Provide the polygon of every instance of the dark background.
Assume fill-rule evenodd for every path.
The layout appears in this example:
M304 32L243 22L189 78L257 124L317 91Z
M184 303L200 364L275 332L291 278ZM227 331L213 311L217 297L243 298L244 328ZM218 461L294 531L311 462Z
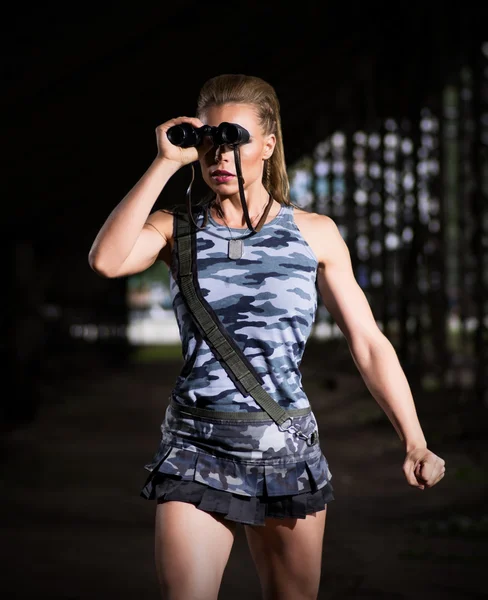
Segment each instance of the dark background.
M2 94L4 198L2 215L4 252L4 354L8 362L20 340L13 322L24 319L23 311L36 311L41 303L61 307L67 321L77 320L70 312L86 313L98 321L113 315L124 321L124 281L102 281L87 268L87 255L95 235L109 213L149 166L156 153L155 127L171 117L193 114L199 88L208 77L225 72L243 72L262 76L274 85L281 102L286 161L292 164L333 130L370 125L391 115L417 119L422 105L437 106L443 87L453 73L479 53L485 30L487 8L470 3L455 11L440 3L401 3L393 7L377 3L331 3L303 2L286 9L278 2L206 3L181 1L145 4L143 9L121 4L72 9L56 3L11 9L3 21L2 44L4 90ZM170 201L182 201L191 176L184 168L171 179L155 207ZM11 363L8 374L16 372Z
M111 495L102 473L123 474L122 452L134 473L155 443L154 424L162 413L160 385L169 389L179 362L147 371L133 371L125 365L130 352L126 341L116 336L101 344L81 344L66 334L75 322L126 322L125 280L104 280L90 270L87 259L90 246L105 218L149 166L156 153L155 127L171 117L194 114L197 92L207 78L228 71L262 76L274 86L280 98L286 158L290 165L335 130L373 124L389 116L417 118L423 105L437 106L446 81L465 63L473 61L488 37L486 3L393 3L263 2L220 3L184 1L119 5L51 4L11 7L2 22L1 46L3 90L1 96L3 122L2 281L3 447L3 480L7 483L5 556L10 569L7 585L21 577L16 597L27 597L31 586L54 598L121 598L120 565L125 577L148 587L139 593L129 586L127 597L156 597L151 561L151 511L132 498L133 486ZM476 598L477 561L464 571L447 556L439 563L437 550L414 544L404 552L424 559L412 571L423 583L418 592L396 589L393 575L403 571L396 563L389 575L390 588L381 588L381 574L368 589L368 539L378 535L377 547L397 539L393 515L384 503L375 528L368 529L361 498L377 496L368 488L370 463L360 466L358 457L348 465L364 486L342 495L336 521L347 529L331 528L331 544L339 553L324 582L324 598L449 598L452 590L431 585L425 565L437 565L439 578L448 567L455 581L470 580L470 592L457 588L455 598ZM183 168L169 183L156 205L183 198L191 174ZM323 413L338 471L347 465L341 425L335 429ZM87 531L101 531L95 514L113 529L104 529L103 556L88 561L97 537L83 538ZM388 461L401 465L400 453L387 455L385 468L400 490L398 498L413 496ZM433 510L432 522L448 522L450 509L437 515L433 499L427 508L416 495L412 505L419 511ZM242 545L227 578L228 589L237 594L237 557L246 556ZM311 349L307 365L315 380L323 368ZM436 432L434 405L424 409L426 429ZM132 545L123 556L114 550L127 543L126 528L131 527ZM471 556L473 548L459 541L458 558ZM350 508L364 531L361 537L352 529ZM455 495L470 483L455 481L448 489ZM391 444L395 434L388 428L380 434ZM337 409L350 388L338 392ZM99 589L88 584L100 578L106 582ZM84 484L75 481L74 472L85 474ZM478 499L478 486L464 497ZM357 550L341 545L345 536ZM71 570L72 575L59 579L57 574ZM30 547L34 553L29 560L23 552ZM326 390L331 380L318 378ZM100 507L107 500L115 512ZM136 538L140 522L145 536ZM427 492L440 500L442 491Z

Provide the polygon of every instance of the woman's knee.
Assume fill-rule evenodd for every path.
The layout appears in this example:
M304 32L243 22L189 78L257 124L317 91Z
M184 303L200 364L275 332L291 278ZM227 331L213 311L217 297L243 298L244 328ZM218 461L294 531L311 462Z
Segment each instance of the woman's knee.
M220 515L207 513L186 502L171 501L158 504L156 512L155 537L155 557L157 574L163 596L167 600L184 600L188 598L206 600L216 600L225 568L235 539L235 523L224 520Z

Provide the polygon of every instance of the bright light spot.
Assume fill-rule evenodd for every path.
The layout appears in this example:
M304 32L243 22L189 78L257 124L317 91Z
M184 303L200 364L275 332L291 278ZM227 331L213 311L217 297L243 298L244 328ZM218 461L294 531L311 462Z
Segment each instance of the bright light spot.
M345 170L345 163L342 161L334 161L333 166L333 173L336 175L340 175L344 174Z
M309 184L310 180L311 179L310 174L307 170L303 169L300 169L295 172L294 180L294 184L298 186L306 186Z
M412 190L415 184L415 179L412 172L408 172L404 174L403 181L403 188L408 191Z
M402 140L401 145L402 152L407 155L411 154L413 150L413 141L408 138L406 138Z
M342 148L345 146L346 140L345 134L341 132L337 132L332 135L331 141L333 147L338 148Z
M386 212L395 213L398 209L398 202L396 199L392 198L388 198L385 202L385 210Z
M371 177L375 178L379 178L381 175L381 168L379 164L375 162L374 162L370 164L369 169L369 173Z
M389 232L385 237L385 244L386 248L390 250L394 250L398 248L400 244L400 240L397 234L393 233L394 232Z
M433 122L431 118L422 118L420 122L420 129L425 132L427 132L432 131L433 127Z
M361 177L365 176L366 172L366 164L363 162L355 162L353 166L354 172L356 177Z
M398 147L399 140L397 135L393 133L390 133L385 135L384 140L384 145L388 148L393 148L393 149Z
M325 161L321 160L316 163L314 168L316 176L319 177L323 177L327 176L330 170L330 165L328 161Z
M83 333L82 335L85 340L89 342L93 342L97 340L98 338L98 328L96 325L92 324L88 324L83 326Z
M369 146L374 150L375 150L380 146L381 140L380 136L378 134L374 133L369 136Z
M356 131L353 137L354 141L357 145L366 145L367 141L367 136L365 132L361 131Z
M402 233L402 237L403 241L407 243L412 241L413 239L414 234L413 233L413 229L410 227L405 227Z
M373 226L379 226L381 223L381 214L378 212L372 212L370 215L370 221Z
M359 235L356 240L357 247L365 248L366 247L369 245L369 237L363 234L361 235Z
M367 202L368 197L365 191L361 189L357 189L355 192L354 196L355 202L359 205L365 205Z
M427 176L429 172L429 168L428 161L422 160L418 162L417 167L417 173L422 176Z

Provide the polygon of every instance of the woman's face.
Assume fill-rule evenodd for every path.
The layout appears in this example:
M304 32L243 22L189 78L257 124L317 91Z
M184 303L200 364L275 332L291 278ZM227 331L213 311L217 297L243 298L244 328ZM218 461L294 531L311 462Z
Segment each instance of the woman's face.
M240 161L245 190L250 187L260 188L263 174L263 161L271 156L276 142L275 134L263 135L255 109L252 105L244 104L224 104L226 105L209 107L200 118L203 123L213 126L217 126L224 122L237 124L245 128L250 134L249 142L239 144ZM227 197L239 193L238 183L233 148L228 146L224 145L219 147L212 146L200 156L200 161L203 179L212 190L221 197Z

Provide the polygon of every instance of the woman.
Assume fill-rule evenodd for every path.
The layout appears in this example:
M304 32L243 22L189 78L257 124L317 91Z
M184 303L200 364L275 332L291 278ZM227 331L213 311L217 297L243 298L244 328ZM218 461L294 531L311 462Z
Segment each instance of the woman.
M407 382L392 345L378 328L364 294L354 278L347 247L331 217L303 211L290 202L278 101L273 87L258 77L222 74L207 81L199 94L196 117L173 118L156 128L158 154L146 172L112 212L95 239L89 257L90 266L103 277L122 277L143 271L161 259L169 268L174 310L180 329L185 363L173 389L162 427L161 445L148 468L151 472L141 495L157 499L155 545L158 576L165 599L216 598L234 540L236 523L243 523L265 597L296 600L318 598L327 503L334 499L330 469L318 443L312 442L318 426L301 383L299 366L317 309L317 292L344 334L356 364L369 390L388 416L405 447L404 473L409 485L422 489L432 487L444 476L445 462L427 448ZM196 265L201 293L263 381L262 385L279 406L293 414L305 437L279 427L250 395L242 394L197 329L178 286L174 210L150 211L168 180L179 168L198 160L210 195L190 208L196 229ZM168 129L183 123L190 124L196 132L209 131L194 146L182 147L169 140ZM214 132L224 123L236 124L250 136L238 145L223 143Z

